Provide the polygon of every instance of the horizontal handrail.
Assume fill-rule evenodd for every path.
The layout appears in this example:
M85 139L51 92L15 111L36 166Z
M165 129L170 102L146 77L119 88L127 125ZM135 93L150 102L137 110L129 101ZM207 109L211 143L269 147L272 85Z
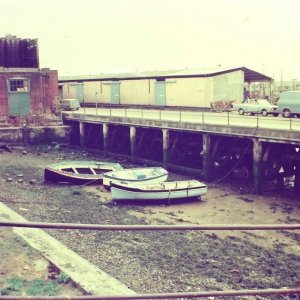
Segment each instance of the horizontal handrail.
M108 225L86 224L64 223L52 223L30 222L0 221L0 226L7 227L39 228L58 229L70 229L93 230L97 230L102 231L106 230L121 231L134 231L149 230L153 231L164 230L291 230L300 229L300 224L270 224L248 225ZM125 299L167 299L190 298L218 297L237 296L248 296L285 295L300 295L300 288L296 288L292 289L275 289L253 290L226 291L194 292L165 293L149 294L139 294L124 296L125 295L96 296L92 295L84 296L0 296L0 299L5 300L22 300L26 299L37 300L61 300L65 299L74 300L78 300Z
M67 223L54 223L32 222L24 222L4 221L0 221L0 226L7 227L39 228L50 229L78 229L82 230L113 231L157 231L168 230L166 231L183 230L185 231L190 230L197 230L201 231L212 230L295 230L300 229L300 224L269 224L247 225L107 225L89 224Z
M196 292L167 293L151 294L138 294L125 296L121 295L99 296L90 295L82 296L0 296L0 299L5 300L20 300L29 299L33 300L37 299L42 300L62 300L66 299L71 300L96 300L107 299L105 300L114 299L169 299L196 298L212 297L245 296L255 296L278 295L282 296L285 295L300 295L300 288L296 288L294 289L275 289L253 290L227 291Z

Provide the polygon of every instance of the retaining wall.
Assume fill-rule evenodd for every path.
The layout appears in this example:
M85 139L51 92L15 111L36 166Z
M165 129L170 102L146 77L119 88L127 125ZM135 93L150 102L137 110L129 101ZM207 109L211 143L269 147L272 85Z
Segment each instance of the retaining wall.
M32 144L45 144L53 142L62 143L69 143L72 130L72 126L67 126L56 126L22 127L16 127L0 128L0 143L7 143L12 145L16 145L25 144L23 145Z

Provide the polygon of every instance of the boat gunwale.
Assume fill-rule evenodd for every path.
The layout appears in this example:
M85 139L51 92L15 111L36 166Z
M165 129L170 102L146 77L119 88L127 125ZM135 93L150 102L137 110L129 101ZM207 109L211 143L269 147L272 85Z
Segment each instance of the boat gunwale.
M89 179L94 180L103 179L103 174L105 173L97 174L89 174L77 173L69 172L57 169L54 169L47 167L45 169L45 173L46 171L50 172L67 177L68 178L74 178L79 179L81 178L87 180Z

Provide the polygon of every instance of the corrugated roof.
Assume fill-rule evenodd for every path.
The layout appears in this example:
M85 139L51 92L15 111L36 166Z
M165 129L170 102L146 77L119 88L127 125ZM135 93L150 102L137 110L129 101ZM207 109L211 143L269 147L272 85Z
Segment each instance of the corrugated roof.
M244 71L245 77L245 82L266 81L271 81L273 78L260 73L249 69L245 67L240 67L227 69L219 67L215 68L190 69L178 70L154 71L150 71L131 73L118 73L106 74L92 75L70 76L59 76L59 82L66 82L89 81L109 81L141 79L149 79L172 78L185 78L206 77L210 77L232 72L240 70Z

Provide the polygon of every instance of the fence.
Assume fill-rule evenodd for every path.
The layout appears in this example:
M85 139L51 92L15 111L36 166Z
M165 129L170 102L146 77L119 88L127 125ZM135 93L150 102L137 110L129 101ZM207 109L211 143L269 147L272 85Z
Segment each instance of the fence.
M180 110L154 109L112 108L88 108L84 107L75 113L78 114L84 114L100 116L121 117L138 119L155 120L179 122L216 125L235 126L254 128L259 128L300 131L300 120L296 118L268 117L257 114L253 116L240 115L236 112L229 111L225 112L214 112L191 110Z

